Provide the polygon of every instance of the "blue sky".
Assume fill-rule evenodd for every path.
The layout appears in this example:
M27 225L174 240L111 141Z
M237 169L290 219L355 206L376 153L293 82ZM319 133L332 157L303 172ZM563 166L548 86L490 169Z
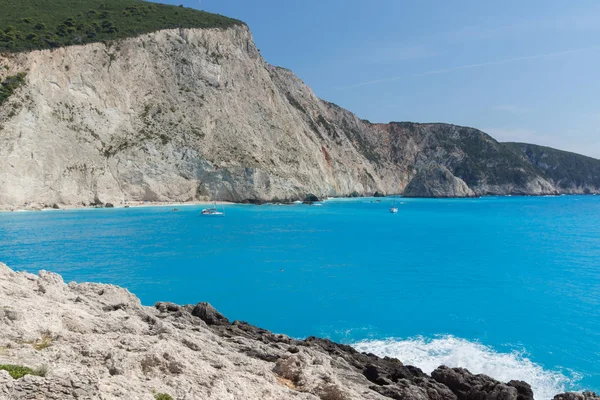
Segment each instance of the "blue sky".
M491 2L487 1L375 0L369 1L347 0L200 0L178 0L165 2L198 8L244 20L250 27L258 47L268 62L291 69L311 87L318 96L347 108L363 118L376 122L400 121L445 122L476 127L500 140L523 141L551 146L600 158L600 0L563 1L545 0Z

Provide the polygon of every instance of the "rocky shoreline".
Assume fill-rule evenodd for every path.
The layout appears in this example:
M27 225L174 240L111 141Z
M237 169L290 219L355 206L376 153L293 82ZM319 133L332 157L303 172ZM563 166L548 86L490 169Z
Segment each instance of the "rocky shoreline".
M59 275L43 271L37 275L14 271L0 263L0 353L0 399L181 399L310 399L333 400L367 399L468 400L527 400L535 397L527 382L513 380L504 384L484 375L475 375L465 369L440 366L429 375L396 359L361 353L349 346L314 337L298 340L262 329L240 321L230 321L207 303L182 306L161 301L153 307L142 306L139 299L124 289L111 285L87 283L64 283ZM557 394L554 400L599 399L596 394L587 392ZM5 369L7 365L29 368L32 372L15 380Z

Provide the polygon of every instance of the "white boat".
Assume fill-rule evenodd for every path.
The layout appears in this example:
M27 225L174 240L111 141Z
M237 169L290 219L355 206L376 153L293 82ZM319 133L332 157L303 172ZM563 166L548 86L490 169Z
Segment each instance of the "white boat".
M396 206L396 201L395 197L394 197L392 205L389 210L391 214L392 213L396 213L398 212L398 208Z
M213 197L213 207L210 208L206 208L201 211L201 215L212 216L225 216L224 212L220 211L217 209L216 198L216 192L215 190L215 194Z
M216 206L212 208L207 208L202 210L201 213L202 215L219 216L224 216L224 213L217 210Z

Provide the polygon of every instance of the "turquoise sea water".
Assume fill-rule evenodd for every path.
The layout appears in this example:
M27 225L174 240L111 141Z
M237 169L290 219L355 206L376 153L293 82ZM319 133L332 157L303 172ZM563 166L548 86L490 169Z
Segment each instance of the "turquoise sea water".
M429 371L439 364L461 365L503 380L518 378L532 382L538 399L548 398L561 389L600 389L600 197L591 196L517 197L449 200L400 199L399 214L389 214L390 199L330 200L321 207L225 205L226 217L200 217L200 206L163 207L11 213L0 213L0 260L15 269L33 271L47 269L62 274L66 280L106 282L124 286L139 296L146 306L160 300L186 304L207 300L227 316L296 337L323 336L383 355L392 355Z

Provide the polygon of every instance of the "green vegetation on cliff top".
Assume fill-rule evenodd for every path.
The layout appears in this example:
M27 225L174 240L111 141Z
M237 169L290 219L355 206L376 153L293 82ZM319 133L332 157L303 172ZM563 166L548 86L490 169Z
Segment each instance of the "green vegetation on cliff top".
M0 0L0 52L15 52L50 48L120 39L165 29L178 28L226 28L244 23L234 19L189 8L154 3L138 0L55 0L50 2L46 0Z

